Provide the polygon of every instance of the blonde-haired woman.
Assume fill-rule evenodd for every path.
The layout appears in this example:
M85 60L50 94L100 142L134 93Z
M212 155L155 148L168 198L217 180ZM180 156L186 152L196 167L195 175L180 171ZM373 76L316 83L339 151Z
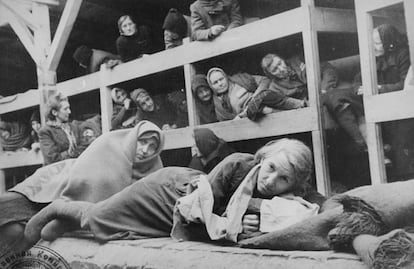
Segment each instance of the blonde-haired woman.
M44 209L30 221L26 230L26 239L35 244L42 234L42 239L51 240L56 239L57 233L48 228L49 222L61 219L71 220L77 228L89 229L95 236L97 240L103 241L123 239L135 239L147 237L166 237L170 235L173 225L173 213L177 200L188 197L188 190L203 173L193 169L181 167L166 167L149 175L106 200L95 204L74 202L64 202L54 203ZM246 182L251 185L250 194L242 195L248 203L241 211L238 221L243 227L243 233L251 233L259 230L260 222L258 217L261 203L276 196L292 193L308 199L308 186L313 167L312 155L310 149L300 141L291 139L281 139L267 144L254 155L243 153L235 153L227 157L214 168L204 179L211 188L212 198L214 206L211 213L221 216L225 211L230 199L236 192L240 192L239 187ZM194 232L198 238L206 236L205 232L200 233Z

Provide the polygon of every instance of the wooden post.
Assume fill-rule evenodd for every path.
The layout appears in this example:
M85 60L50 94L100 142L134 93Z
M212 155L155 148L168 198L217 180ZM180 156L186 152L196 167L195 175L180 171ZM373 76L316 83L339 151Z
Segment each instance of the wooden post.
M414 1L410 0L404 0L405 19L407 32L407 38L408 36L410 55L411 64L413 67L414 63L414 14ZM413 76L414 74L414 68L412 68Z
M102 64L100 68L99 76L100 78L100 97L101 111L102 133L105 133L110 131L111 127L111 120L113 108L111 94L111 90L107 85L107 76L108 72L111 72L109 70L106 66L106 64Z
M361 70L363 90L363 95L364 99L378 93L377 86L376 63L373 48L372 38L373 24L372 16L368 13L364 5L368 4L366 0L355 0L355 7L357 19L358 37L359 42ZM366 122L367 138L367 142L371 176L371 181L372 185L386 182L386 173L384 163L384 157L382 139L381 128L379 124L374 122Z
M312 131L312 138L314 158L317 190L324 195L329 195L330 191L330 179L328 165L328 158L326 150L324 123L319 94L320 76L320 64L318 43L316 30L313 27L313 14L314 10L313 1L308 1L306 6L303 7L305 12L304 24L304 28L302 33L303 37L304 50L306 67L307 80L309 99L309 105L318 120L317 121L317 129Z

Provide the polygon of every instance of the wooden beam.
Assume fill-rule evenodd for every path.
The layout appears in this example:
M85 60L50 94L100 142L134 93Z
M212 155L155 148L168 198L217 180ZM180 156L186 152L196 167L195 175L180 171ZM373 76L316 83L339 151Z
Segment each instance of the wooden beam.
M8 113L13 111L17 111L23 109L39 105L39 94L37 89L33 89L22 93L21 93L11 96L7 96L5 97L0 100L0 114L3 114Z
M34 16L27 9L23 8L17 4L12 2L9 0L2 0L0 3L1 3L10 11L17 17L21 20L32 30L36 30L38 28L37 27Z
M372 36L373 26L373 21L372 16L362 9L360 5L365 5L369 2L378 2L376 1L363 1L359 0L355 2L357 14L358 38L359 43L362 80L362 84L364 88L363 93L364 100L369 98L369 97L378 93L377 85L376 62L373 50ZM381 129L378 123L367 123L366 126L368 151L372 184L378 184L386 182L386 173L384 163L384 156ZM366 106L364 107L365 115L370 114Z
M113 109L112 99L111 94L111 90L109 87L105 86L105 78L107 74L108 70L106 67L106 64L102 64L100 68L100 73L99 71L101 84L100 91L100 99L101 111L102 133L110 132L111 128L111 121Z
M400 3L401 3L405 0L368 0L370 1L364 0L355 0L355 10L358 12L363 13L371 12L375 10L383 8Z
M46 61L45 68L48 70L56 71L58 65L67 41L71 32L82 2L82 0L67 0L66 4L64 9L60 20L54 37L51 46L49 54Z
M364 99L364 105L366 109L366 121L372 123L377 123L405 119L414 117L414 108L413 104L414 96L414 91L406 90L408 91L400 91L381 94L378 95L368 96ZM388 109L384 109L385 106Z
M409 43L409 47L410 55L411 65L414 66L414 1L410 0L404 0L405 19L407 32L408 39ZM414 74L414 68L412 68L413 76Z
M306 67L307 82L308 90L309 106L314 108L314 116L317 120L317 129L312 132L312 138L314 159L316 182L318 192L328 196L330 192L330 180L328 158L326 150L325 133L324 123L319 94L320 79L321 75L320 70L320 62L318 42L316 29L312 26L315 19L314 6L308 5L306 15L303 19L305 22L305 28L302 33Z
M22 151L20 152L1 152L0 155L0 169L4 169L9 168L25 166L37 165L41 165L43 163L43 159L42 155L40 151L35 152L33 151Z
M35 45L34 44L34 38L32 34L27 27L24 22L20 21L12 12L6 9L4 9L5 16L18 37L36 64L36 65L40 65L40 64L43 60L43 59L36 49Z

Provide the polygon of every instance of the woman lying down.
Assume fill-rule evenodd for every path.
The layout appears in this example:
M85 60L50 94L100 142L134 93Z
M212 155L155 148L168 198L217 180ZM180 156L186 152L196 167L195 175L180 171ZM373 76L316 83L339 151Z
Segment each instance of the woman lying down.
M31 246L41 238L48 241L52 241L67 231L81 228L90 230L97 240L105 242L109 240L172 236L173 238L186 240L195 239L227 240L236 242L240 236L250 237L259 233L283 228L318 213L319 206L311 202L321 198L316 192L312 192L308 187L313 167L312 154L309 148L300 141L291 139L283 139L270 142L257 151L255 155L240 153L231 154L221 162L207 175L199 171L182 167L166 167L152 173L105 200L97 203L58 200L45 207L28 222L25 231L25 236Z

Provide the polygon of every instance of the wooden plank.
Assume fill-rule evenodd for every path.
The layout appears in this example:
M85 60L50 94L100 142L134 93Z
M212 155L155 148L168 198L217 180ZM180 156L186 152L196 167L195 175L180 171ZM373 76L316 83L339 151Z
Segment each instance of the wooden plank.
M369 1L357 1L355 2L357 13L358 36L361 62L362 85L364 86L363 94L364 100L377 93L377 81L375 57L373 50L372 37L373 23L372 16L365 12L361 11L360 5ZM384 158L382 138L380 126L375 123L367 123L366 125L368 150L370 167L371 179L372 184L377 184L386 182L386 173L384 163ZM370 114L366 106L364 107L365 115Z
M47 58L45 66L47 70L51 70L56 71L61 57L67 41L72 30L74 24L81 5L83 0L67 0L62 14L55 34L52 42L49 54Z
M40 55L45 58L47 57L50 49L51 41L51 35L49 15L49 10L48 6L35 3L33 3L32 7L32 11L33 15L36 19L36 23L37 27L36 31L34 31L34 43L39 52Z
M359 0L355 0L355 9L357 12L364 13L370 12L379 9L383 8L403 2L405 0Z
M410 58L412 66L414 65L414 1L412 0L404 0L405 20L407 32L408 41L409 41ZM412 68L413 76L414 74L414 68Z
M40 65L44 58L41 57L41 56L36 49L33 36L26 25L15 16L10 10L6 9L4 9L4 14L6 17L12 28L15 32L26 49L29 54L37 65Z
M366 121L371 123L375 123L412 118L414 117L414 108L413 104L414 96L414 91L396 91L398 92L393 92L371 96L366 97L364 100L364 104L366 111ZM388 109L384 109L385 106Z
M0 169L4 169L8 168L19 167L24 166L39 165L43 163L43 159L42 155L40 151L36 152L32 151L22 151L20 152L2 152L0 155Z
M195 70L192 64L185 64L184 67L184 72L186 91L187 106L188 112L189 122L189 126L193 126L201 124L200 123L199 115L197 115L196 105L191 86L191 82L193 77L195 74Z
M6 192L6 179L4 170L0 170L0 195Z
M312 137L314 160L317 191L325 195L329 195L330 191L330 181L328 159L326 149L323 114L322 113L319 94L320 76L321 78L320 67L320 61L317 36L316 30L313 26L313 20L318 14L313 13L314 9L312 6L308 6L306 15L304 19L306 27L302 33L306 67L307 80L309 99L309 106L314 108L314 116L317 120L317 129L312 132Z
M349 10L330 8L313 8L314 15L313 20L313 26L316 31L323 32L340 32L345 33L343 32L355 33L357 32L356 19L355 13L353 10Z
M84 76L69 80L61 82L57 84L57 89L66 95L69 96L75 95L98 89L101 87L100 83L100 79L99 72L94 72L96 73L89 74ZM110 85L109 84L106 80L106 85Z
M7 8L20 20L24 22L30 29L35 30L37 29L37 25L35 20L35 16L26 9L23 6L9 0L2 0L0 3L1 3Z
M39 94L37 90L35 88L24 93L20 93L12 96L8 96L1 99L0 102L0 114L3 114L31 107L38 105L39 105Z
M108 71L104 63L102 66L101 64L99 75L100 73L100 80L102 85L100 89L100 97L101 113L102 129L102 133L105 133L110 131L111 127L111 121L113 109L111 93L111 89L109 87L105 86L105 78Z
M284 111L270 114L263 118L259 121L255 122L245 119L226 121L202 125L202 126L213 130L216 135L227 141L235 141L259 138L264 137L279 136L288 134L301 133L317 130L317 124L316 113L313 108L303 108L303 109ZM193 146L193 139L192 137L193 127L185 127L187 128L174 129L165 131L166 138L165 149L171 149L189 147Z

